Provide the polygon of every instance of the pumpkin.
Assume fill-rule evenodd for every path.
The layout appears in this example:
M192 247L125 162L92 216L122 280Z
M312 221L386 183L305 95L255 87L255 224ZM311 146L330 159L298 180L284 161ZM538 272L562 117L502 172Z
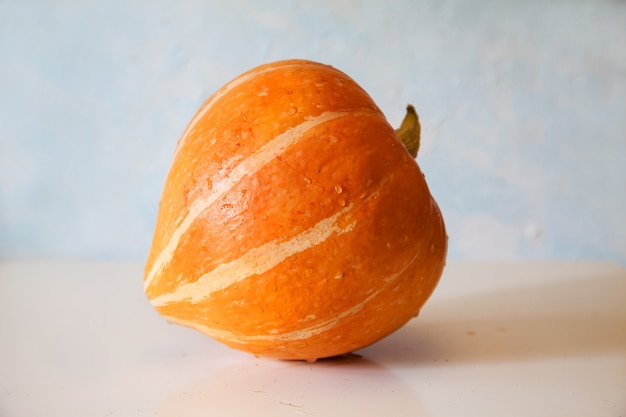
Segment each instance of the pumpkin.
M233 348L270 358L313 360L352 352L384 338L416 316L437 285L444 267L447 249L447 236L442 215L415 160L397 134L415 138L419 123L409 110L403 132L396 132L370 97L352 78L330 66L304 60L287 60L259 66L230 81L203 104L180 138L165 182L144 277L145 293L152 304L168 321L193 328Z

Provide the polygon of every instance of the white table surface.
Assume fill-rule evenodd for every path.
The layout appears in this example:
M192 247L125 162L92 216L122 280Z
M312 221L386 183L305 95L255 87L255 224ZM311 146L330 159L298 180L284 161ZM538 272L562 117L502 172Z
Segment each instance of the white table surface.
M626 269L615 263L589 262L493 263L450 263L437 290L418 317L390 337L347 358L305 363L264 359L230 349L195 331L167 323L150 307L142 291L142 265L113 263L0 262L0 417L147 416L443 416L626 416Z

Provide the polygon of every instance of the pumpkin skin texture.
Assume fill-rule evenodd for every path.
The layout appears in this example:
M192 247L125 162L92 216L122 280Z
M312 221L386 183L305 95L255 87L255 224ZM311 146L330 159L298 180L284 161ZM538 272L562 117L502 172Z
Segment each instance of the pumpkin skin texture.
M303 60L286 60L259 66L230 81L203 104L180 138L161 197L153 241L147 260L144 281L146 295L158 312L168 320L198 330L231 347L265 357L313 360L349 353L382 339L416 316L437 285L446 262L447 237L441 212L431 195L420 168L368 94L347 75L330 66Z

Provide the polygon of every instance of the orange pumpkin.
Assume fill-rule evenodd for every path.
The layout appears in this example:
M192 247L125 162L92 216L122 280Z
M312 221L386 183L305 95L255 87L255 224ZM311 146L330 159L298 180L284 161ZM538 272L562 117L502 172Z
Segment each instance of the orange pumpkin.
M447 240L443 219L418 166L369 95L347 75L330 66L303 60L288 60L259 66L230 81L204 103L181 136L162 193L153 242L147 261L144 280L146 295L158 312L168 320L198 330L234 348L267 357L311 360L348 353L380 340L416 316L436 286L445 264Z

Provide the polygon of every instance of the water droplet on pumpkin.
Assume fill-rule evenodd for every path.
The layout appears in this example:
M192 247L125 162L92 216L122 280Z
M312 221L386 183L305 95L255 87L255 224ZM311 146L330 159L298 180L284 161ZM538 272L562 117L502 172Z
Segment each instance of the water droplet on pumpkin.
M222 209L227 210L231 209L233 208L233 204L227 203L225 203L221 205Z
M345 275L345 273L341 272L337 274L336 274L334 278L335 279L340 279L344 277Z
M207 178L206 180L206 184L209 191L210 190L212 189L212 180L209 178Z
M241 117L244 122L247 121L247 117L245 113L242 112L241 115Z
M343 191L343 189L341 185L338 184L334 186L334 189L337 194L341 194Z
M338 201L338 205L341 207L345 207L346 203L346 200L344 198L340 198Z
M298 108L296 106L292 106L287 110L287 114L291 116L295 115L298 111Z
M303 179L306 184L311 184L311 182L312 182L310 178L306 176L304 176Z
M344 79L342 78L335 78L334 81L337 85L342 86L344 85Z
M337 136L333 135L332 134L329 138L329 142L333 144L335 144L339 142L339 138Z

